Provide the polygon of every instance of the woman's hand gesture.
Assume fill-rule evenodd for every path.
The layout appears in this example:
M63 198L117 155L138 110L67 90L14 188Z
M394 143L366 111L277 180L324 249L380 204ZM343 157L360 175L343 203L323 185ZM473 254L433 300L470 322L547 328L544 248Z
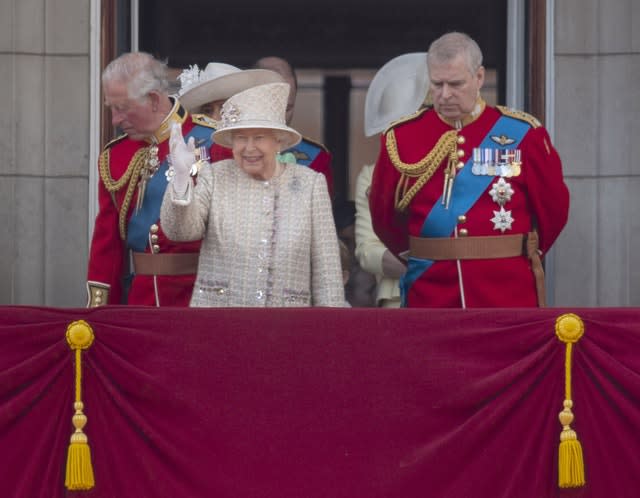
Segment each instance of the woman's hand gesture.
M193 136L186 143L182 134L181 124L175 122L172 126L169 142L171 171L169 173L170 178L173 183L174 191L178 194L185 194L188 184L191 181L190 172L192 165L196 162L195 145Z

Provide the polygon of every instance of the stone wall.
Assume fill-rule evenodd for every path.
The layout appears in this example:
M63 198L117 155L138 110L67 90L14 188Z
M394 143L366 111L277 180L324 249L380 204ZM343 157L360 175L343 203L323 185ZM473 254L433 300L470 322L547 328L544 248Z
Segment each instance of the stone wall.
M553 289L556 305L587 306L640 306L640 130L640 4L637 0L555 0L555 143L563 159L568 184L571 191L570 221L555 248Z
M3 229L0 238L0 304L23 304L61 306L83 306L86 300L84 287L87 254L89 143L89 20L90 3L85 0L0 0L0 107L3 111L0 115L0 213Z

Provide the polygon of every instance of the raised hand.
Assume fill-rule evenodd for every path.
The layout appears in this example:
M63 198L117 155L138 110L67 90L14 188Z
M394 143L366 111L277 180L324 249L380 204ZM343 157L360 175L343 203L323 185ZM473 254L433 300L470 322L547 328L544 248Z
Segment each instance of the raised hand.
M190 137L187 143L185 142L181 128L181 124L175 122L172 126L169 142L170 152L170 161L172 172L170 175L175 192L179 194L186 192L188 184L191 180L190 173L191 167L196 161L194 137Z

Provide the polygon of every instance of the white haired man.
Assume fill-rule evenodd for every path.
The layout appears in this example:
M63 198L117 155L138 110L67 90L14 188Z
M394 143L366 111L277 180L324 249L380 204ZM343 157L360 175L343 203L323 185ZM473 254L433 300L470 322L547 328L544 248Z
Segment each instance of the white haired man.
M166 64L143 52L122 54L105 68L102 78L104 100L112 115L112 124L124 133L106 145L99 159L99 210L95 223L88 264L88 306L114 304L153 305L188 305L192 293L201 241L174 242L165 237L159 222L160 206L167 183L168 140L173 123L181 124L185 139L193 141L202 161L209 157L213 147L211 135L214 130L204 122L195 122L176 97L170 97Z

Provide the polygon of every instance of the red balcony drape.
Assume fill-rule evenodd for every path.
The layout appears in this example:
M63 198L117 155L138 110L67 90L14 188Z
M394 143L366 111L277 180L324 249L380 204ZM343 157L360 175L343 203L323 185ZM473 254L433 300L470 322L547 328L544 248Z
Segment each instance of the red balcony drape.
M89 310L0 306L0 496L22 498L96 497L285 498L458 498L637 497L640 468L640 309L418 310L326 309L159 309L132 307L108 307ZM566 490L558 488L559 413L564 399L564 346L554 334L555 319L564 312L576 313L585 322L585 336L574 346L572 382L575 420L573 424L584 451L586 487ZM65 491L64 476L74 397L74 356L64 338L68 323L85 319L96 333L93 346L82 354L83 375L82 392L96 485L90 492Z

